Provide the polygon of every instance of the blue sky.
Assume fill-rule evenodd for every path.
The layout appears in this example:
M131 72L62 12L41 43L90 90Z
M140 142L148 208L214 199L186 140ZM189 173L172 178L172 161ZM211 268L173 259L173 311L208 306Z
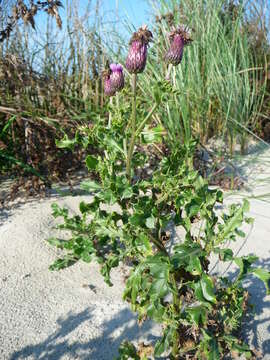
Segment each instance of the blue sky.
M133 24L137 27L141 25L146 22L149 17L150 9L150 7L147 0L103 0L104 7L109 9L111 10L115 10L119 7L119 15L122 20L124 20L128 17Z
M151 7L148 0L99 0L101 4L101 12L104 17L104 22L113 23L117 23L116 11L118 7L119 20L122 22L128 21L128 22L133 24L136 28L147 22L150 17L150 11ZM76 0L79 5L79 14L82 15L85 13L85 10L89 0ZM60 14L62 18L64 25L66 22L66 11L65 7L66 3L65 0L62 1L64 8L60 8ZM36 18L38 26L42 27L46 25L46 21L44 21L44 14L42 14ZM95 8L96 0L91 3L91 13L94 14Z

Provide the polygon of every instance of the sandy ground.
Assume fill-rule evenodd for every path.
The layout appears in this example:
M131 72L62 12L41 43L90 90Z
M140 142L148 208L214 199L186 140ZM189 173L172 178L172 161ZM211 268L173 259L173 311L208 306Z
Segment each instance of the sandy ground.
M0 360L14 359L72 359L111 360L116 355L119 344L126 339L151 342L158 336L160 330L148 321L143 327L137 327L136 318L129 309L128 305L121 301L121 296L124 285L122 272L118 270L113 273L114 286L110 288L104 283L97 266L81 263L60 272L51 272L47 269L57 256L57 250L46 243L45 239L55 233L53 226L55 222L51 215L51 205L56 199L59 204L64 205L76 213L79 202L86 196L65 196L67 197L45 199L15 206L9 211L1 211L0 217ZM259 264L270 270L270 206L267 195L270 191L270 183L266 180L270 174L270 167L265 165L270 157L270 150L257 150L240 163L239 170L247 182L246 190L227 197L228 203L233 199L240 200L244 197L250 197L251 208L250 215L256 219L253 228L249 229L247 238L238 241L231 246L241 254L256 253L260 258ZM252 295L251 301L256 305L255 318L247 321L243 332L251 345L262 350L265 359L270 359L270 296L265 296L264 286L254 278L250 278L246 284ZM218 264L212 271L224 271ZM233 274L234 269L231 267L226 270Z

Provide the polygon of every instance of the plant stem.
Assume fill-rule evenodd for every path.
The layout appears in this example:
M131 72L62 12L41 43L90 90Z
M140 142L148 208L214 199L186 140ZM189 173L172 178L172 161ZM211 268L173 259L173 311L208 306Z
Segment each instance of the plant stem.
M166 249L162 243L160 241L150 234L148 234L152 243L155 244L156 247L167 256L169 257L169 255Z
M166 75L165 74L165 79L169 81L170 79L170 75L172 67L172 64L169 64Z
M109 115L108 128L111 128L112 117L111 110L110 108ZM111 96L109 102L110 100L110 107L114 106L113 105L113 99Z
M140 133L141 131L144 127L147 122L151 117L155 111L158 105L159 104L155 103L150 112L149 112L136 131L135 136L136 138Z
M132 77L132 94L133 92L132 101L132 110L131 129L131 134L132 132L130 146L128 150L127 160L126 167L126 173L129 180L130 180L131 176L131 161L135 144L136 134L136 102L137 74L133 74Z

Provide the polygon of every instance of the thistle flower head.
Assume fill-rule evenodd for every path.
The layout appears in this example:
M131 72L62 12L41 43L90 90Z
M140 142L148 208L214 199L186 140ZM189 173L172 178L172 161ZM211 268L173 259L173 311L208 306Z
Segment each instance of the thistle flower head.
M126 66L127 70L131 73L139 73L143 72L146 64L147 56L147 47L153 36L150 30L148 30L146 25L139 28L137 32L134 32L130 40L129 45L130 45L126 62Z
M110 77L112 87L114 88L116 92L122 90L124 86L124 79L123 68L121 64L111 64L110 67L111 72Z
M167 62L173 64L174 66L179 65L182 59L184 46L192 42L192 40L190 36L190 32L185 28L181 26L179 28L173 29L169 35L169 38L170 46L165 56L165 58Z
M122 65L118 64L109 64L107 61L106 66L106 67L102 74L103 75L104 83L104 92L106 96L113 96L124 87L124 80L123 69Z
M111 71L109 67L108 69L104 70L102 74L104 81L104 93L105 95L110 97L115 95L116 91L113 85L112 86L111 75Z

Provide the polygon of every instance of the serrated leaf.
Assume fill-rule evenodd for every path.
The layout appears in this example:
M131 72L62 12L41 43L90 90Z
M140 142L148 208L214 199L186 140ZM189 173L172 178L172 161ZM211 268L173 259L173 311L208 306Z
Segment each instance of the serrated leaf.
M238 276L238 280L240 280L247 274L252 271L251 267L253 263L257 261L258 259L258 257L254 255L248 255L250 256L246 256L235 258L233 259L235 263L239 266L240 272Z
M193 201L193 202L187 205L185 209L186 209L187 214L189 217L193 217L193 216L197 215L200 210L200 206Z
M162 339L156 342L154 354L155 356L159 356L169 349L172 338L174 333L173 329L171 329L167 328L164 332Z
M214 252L219 255L219 259L224 262L233 260L233 251L230 249L226 249L216 248L215 247Z
M86 165L88 169L89 170L95 170L97 166L98 162L98 161L94 156L90 155L89 154L86 158L85 163L86 161Z
M206 319L206 311L205 307L201 306L194 306L196 307L191 307L186 309L185 311L189 314L191 321L195 323L198 326L205 323Z
M190 257L190 259L188 267L185 269L193 275L200 275L202 271L201 263L199 258L197 257Z
M212 338L209 342L210 351L208 360L219 360L221 359L221 355L219 349L218 344L215 338Z
M55 142L57 147L60 148L64 148L73 149L75 144L77 143L76 139L69 139L67 134L65 134L63 138L64 139L58 140L56 138Z
M151 285L149 292L149 295L152 300L163 298L166 294L167 295L170 290L167 280L163 278L159 278L161 279L154 280Z
M128 187L126 188L125 188L121 196L121 199L128 199L132 197L133 195L133 191L132 187Z
M136 348L131 342L125 341L120 345L119 350L119 352L120 356L115 359L118 360L126 360L130 359L135 360L140 360L140 358L137 354Z
M120 152L125 156L126 156L125 151L123 149L114 139L110 138L107 138L104 140L107 146L111 146L114 150L116 150Z
M204 273L203 272L202 276L201 280L200 280L202 292L205 299L213 303L216 303L216 299L214 291L214 287L213 282L210 276L209 276Z
M100 199L106 203L107 204L112 205L116 203L117 201L117 199L115 195L112 191L112 190L108 189L110 190L106 190L101 192L97 195L99 199Z
M56 260L53 264L49 266L49 270L53 270L52 271L56 270L60 270L68 267L71 266L76 263L77 260L73 259L72 259L68 256L61 259Z
M60 208L58 204L57 203L53 203L51 206L51 207L53 211L52 215L56 218L60 216L67 217L68 213L68 209L64 208Z
M62 239L54 238L56 237L52 237L48 239L47 240L47 241L50 245L55 246L58 248L62 248L60 249L64 248L64 244L66 241Z
M252 273L262 281L263 281L268 295L270 294L270 272L266 270L259 268L255 268L257 269L252 269Z
M246 234L241 230L240 229L236 229L235 231L238 236L244 238L245 238Z
M135 226L143 226L145 222L145 218L144 214L136 213L134 214L133 215L129 217L129 220L130 224L134 225Z
M224 227L222 233L222 238L225 239L231 234L242 224L243 220L243 214L244 210L243 207L240 207L240 208L236 210L232 217L227 221L225 222Z
M92 212L97 210L99 206L99 202L95 197L95 199L94 201L90 203L86 203L83 201L80 202L79 208L81 213L83 214L88 212Z
M146 220L146 227L150 229L154 229L155 227L155 222L156 220L154 216L150 216L152 217L148 217Z
M244 199L242 207L243 208L243 212L248 212L250 209L250 205L248 200L246 199Z
M81 258L84 262L89 263L91 262L93 258L92 254L89 253L89 251L83 251L81 255Z
M142 133L144 141L149 144L156 142L161 142L163 137L165 133L165 129L160 125L157 125L159 126L150 129L147 127L144 129Z
M82 190L88 191L89 192L93 192L101 190L101 186L97 183L96 182L89 180L85 180L87 181L83 181L80 186Z

